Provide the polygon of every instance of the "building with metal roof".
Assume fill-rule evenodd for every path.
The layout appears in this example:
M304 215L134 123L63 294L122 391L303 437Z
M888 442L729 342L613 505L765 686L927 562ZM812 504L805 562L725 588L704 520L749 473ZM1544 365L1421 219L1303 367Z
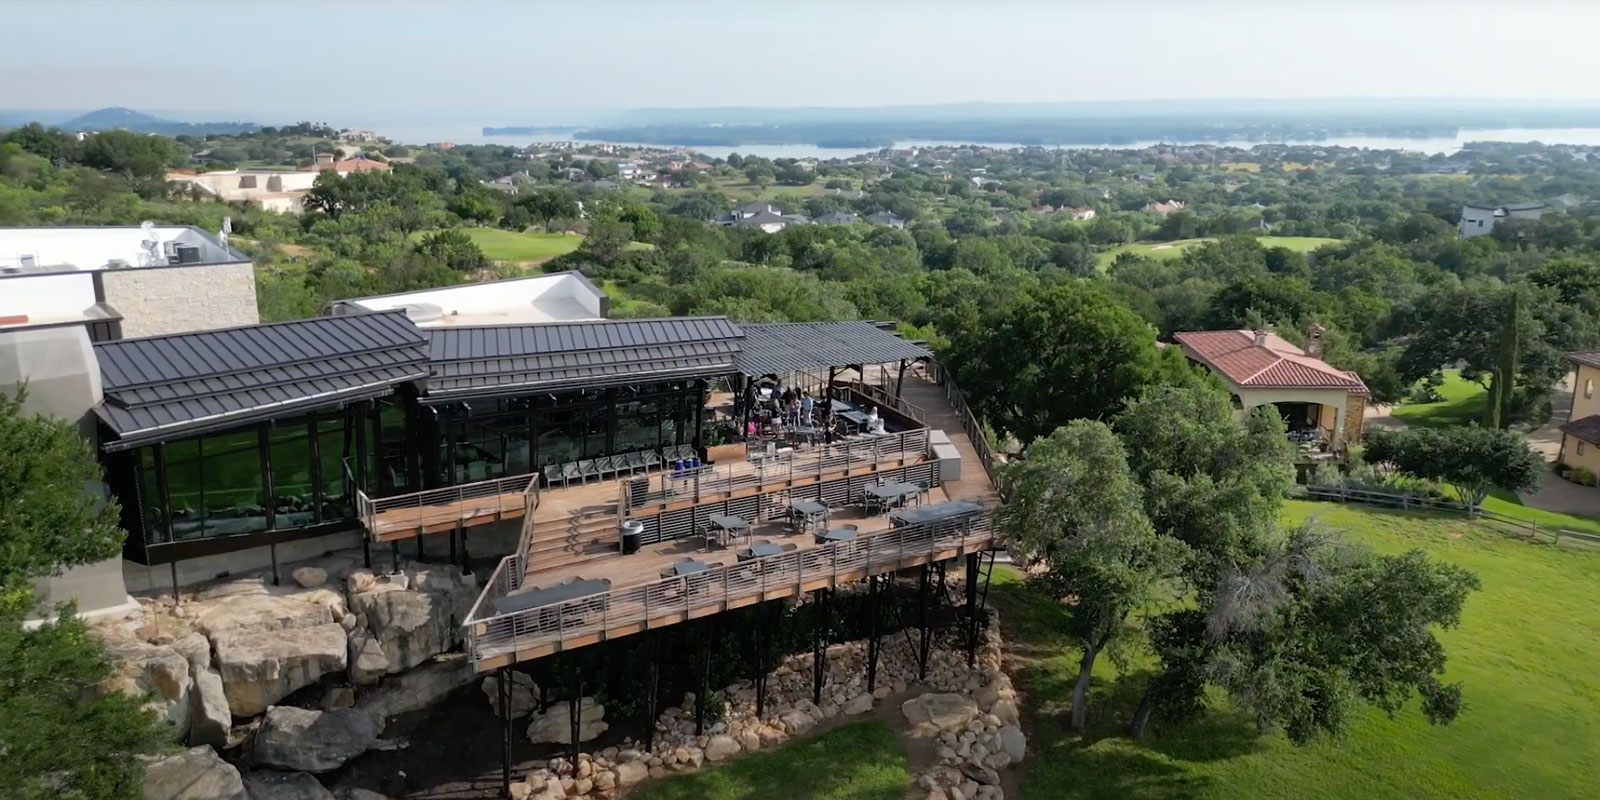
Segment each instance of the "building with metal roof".
M740 373L754 377L877 364L886 364L932 357L925 347L901 338L872 322L860 321L818 322L740 324L744 337L737 363Z

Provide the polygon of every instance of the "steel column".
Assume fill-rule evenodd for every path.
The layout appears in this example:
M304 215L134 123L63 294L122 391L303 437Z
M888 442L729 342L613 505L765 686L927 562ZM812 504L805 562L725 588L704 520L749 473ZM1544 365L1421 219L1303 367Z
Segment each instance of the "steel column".
M511 690L511 668L505 668L498 671L497 684L499 698L500 714L502 721L502 787L505 798L511 798L512 727Z
M968 667L972 667L975 662L979 627L977 609L978 582L980 553L974 552L966 555L966 607L967 639L966 646Z
M919 583L918 616L919 638L918 661L918 680L926 680L931 643L931 630L929 610L929 598L932 581L933 564L924 564L920 570Z
M398 539L391 540L391 554L392 558L391 565L391 574L399 574L401 570L399 565L400 557Z
M470 556L468 546L468 530L463 526L460 530L461 568L461 576L468 576L472 574L472 570L470 564Z
M768 625L771 615L770 610L764 604L757 608L756 632L757 636L757 647L754 679L756 691L756 714L758 719L764 715L766 692L766 680L769 643Z
M659 635L647 631L646 636L650 637L650 682L647 697L647 704L644 736L645 752L653 752L654 724L659 696L660 646Z
M697 679L695 698L695 732L697 736L703 735L704 731L706 708L706 699L710 651L706 633L703 629L697 633L696 638L698 647L695 655Z
M876 676L880 647L879 624L879 606L881 591L880 586L881 578L890 577L886 576L869 576L869 596L868 600L869 628L867 671L867 692L873 692L876 688Z
M817 621L814 632L813 653L813 703L820 705L826 664L826 656L825 651L827 635L829 610L828 608L829 588L816 589L814 595L817 606Z
M582 685L582 676L577 657L573 655L568 655L573 685L573 693L569 701L569 719L571 742L571 760L575 769L578 762L581 749L580 732Z
M271 563L271 567L272 579L274 586L281 585L276 552L276 542L269 544L269 552Z

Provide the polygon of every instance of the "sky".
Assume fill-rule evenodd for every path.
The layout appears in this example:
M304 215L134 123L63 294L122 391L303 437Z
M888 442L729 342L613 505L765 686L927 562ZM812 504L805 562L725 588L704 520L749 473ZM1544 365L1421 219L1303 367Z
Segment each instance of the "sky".
M599 110L644 107L763 106L862 106L982 101L1005 102L1194 98L1435 97L1595 99L1600 3L1593 0L1117 0L795 0L773 1L590 0L322 2L295 0L0 0L5 45L0 48L0 109L76 109L121 106L187 118L245 119L270 124L310 118L341 126L469 119L475 124L547 124L588 121Z

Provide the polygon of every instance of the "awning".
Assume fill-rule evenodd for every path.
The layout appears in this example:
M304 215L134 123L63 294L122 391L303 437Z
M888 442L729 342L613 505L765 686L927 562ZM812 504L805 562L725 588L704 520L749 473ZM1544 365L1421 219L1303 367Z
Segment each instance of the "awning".
M739 371L750 376L812 371L855 365L882 364L932 357L926 348L903 339L867 321L743 324L744 339L738 362Z

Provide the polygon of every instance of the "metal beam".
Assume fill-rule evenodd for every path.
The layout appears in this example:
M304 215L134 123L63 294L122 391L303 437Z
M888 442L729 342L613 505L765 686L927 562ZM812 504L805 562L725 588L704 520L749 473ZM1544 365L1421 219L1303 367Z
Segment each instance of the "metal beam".
M979 565L980 552L973 552L966 555L966 607L967 639L966 646L968 667L974 666L978 637L978 619L977 608Z
M817 620L814 631L813 654L813 703L820 705L826 664L826 644L829 612L828 601L830 590L825 588L815 590L814 597L817 604Z
M918 617L919 637L918 660L918 680L926 680L931 646L931 630L929 608L929 597L932 584L933 564L924 564L920 571L919 580Z

